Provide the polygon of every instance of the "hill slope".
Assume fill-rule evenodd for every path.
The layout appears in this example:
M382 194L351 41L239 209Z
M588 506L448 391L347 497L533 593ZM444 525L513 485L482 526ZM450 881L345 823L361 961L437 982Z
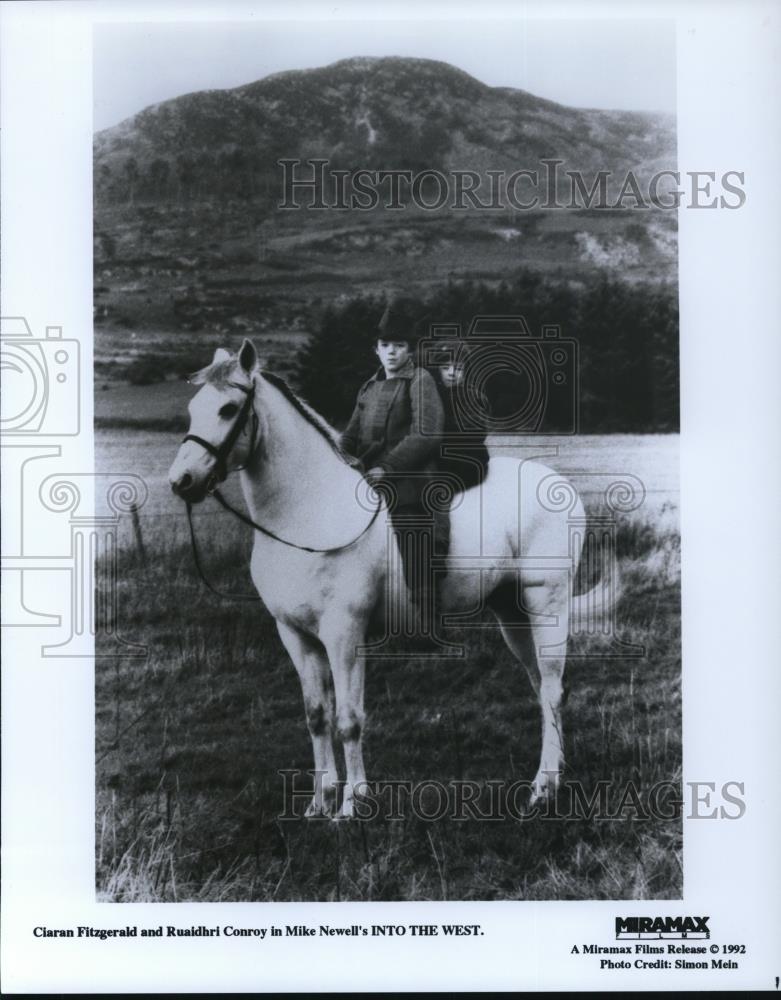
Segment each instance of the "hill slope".
M130 358L140 345L128 345L128 329L143 341L187 331L305 334L325 305L364 291L416 286L420 291L449 279L500 280L529 267L582 283L605 271L630 282L674 279L676 264L675 212L622 209L515 210L511 209L422 211L408 204L404 210L279 211L283 194L280 158L329 160L332 169L473 170L488 184L488 171L539 170L545 157L563 161L559 171L581 170L589 184L598 169L614 174L613 193L627 169L634 172L642 187L656 170L675 166L675 121L667 115L567 108L520 90L492 88L447 63L407 58L353 58L315 69L279 73L239 88L195 93L160 103L94 136L96 316L105 363ZM525 200L532 195L527 185L518 191Z
M644 176L675 161L675 136L672 118L659 114L571 109L520 90L490 87L448 64L428 60L399 58L354 58L317 69L279 73L240 88L194 93L158 104L95 136L96 193L101 201L129 195L128 171L150 196L168 193L208 196L205 180L241 183L279 173L275 161L280 157L322 156L345 168L515 169L536 166L543 158L563 159L565 167L586 172L605 169L618 173L630 169Z

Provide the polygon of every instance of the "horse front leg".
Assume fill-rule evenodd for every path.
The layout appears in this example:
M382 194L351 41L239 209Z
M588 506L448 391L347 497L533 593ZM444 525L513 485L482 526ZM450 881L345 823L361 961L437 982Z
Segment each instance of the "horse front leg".
M365 720L364 697L365 660L358 652L358 647L365 642L364 631L354 626L346 628L343 621L326 628L323 633L334 685L336 708L336 730L343 747L345 759L346 781L339 818L348 819L354 817L354 801L356 789L360 792L364 788L366 780L362 748L363 725Z
M315 785L313 797L305 812L305 817L333 816L336 810L336 795L338 776L332 738L335 717L329 663L323 646L315 639L278 621L277 626L280 637L298 672L303 694L307 724L312 742L315 772Z

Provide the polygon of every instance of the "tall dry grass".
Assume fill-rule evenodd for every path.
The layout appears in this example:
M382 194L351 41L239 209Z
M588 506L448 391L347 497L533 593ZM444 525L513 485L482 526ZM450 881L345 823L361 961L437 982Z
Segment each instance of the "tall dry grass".
M639 819L626 813L613 819L422 820L407 809L403 818L341 824L324 821L284 821L281 769L312 767L311 751L297 678L263 606L216 600L195 577L183 519L164 515L143 520L146 547L155 557L143 566L126 535L119 553L118 593L122 634L149 647L147 659L110 661L97 674L97 892L106 901L498 899L635 899L681 897L681 819ZM675 510L664 509L651 519L624 520L616 538L625 589L617 612L620 640L644 648L642 658L614 658L617 646L604 638L577 636L571 642L564 724L566 753L565 780L592 794L600 781L608 780L610 808L616 810L630 782L643 800L658 781L681 782L679 538ZM470 648L467 660L428 661L414 657L371 662L367 671L365 756L370 779L506 782L533 777L539 755L540 713L525 676L494 631L452 632ZM247 532L233 521L200 522L199 531L210 576L221 589L250 592Z

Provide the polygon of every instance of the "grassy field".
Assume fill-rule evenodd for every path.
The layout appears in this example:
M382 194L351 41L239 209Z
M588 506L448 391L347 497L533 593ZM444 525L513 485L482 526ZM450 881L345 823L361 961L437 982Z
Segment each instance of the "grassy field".
M195 576L183 513L171 496L164 477L177 446L178 434L117 427L96 433L97 469L143 474L151 491L140 520L149 561L141 563L128 523L121 525L119 563L120 633L149 647L147 659L105 660L97 671L97 892L102 900L127 901L681 898L681 819L639 819L630 808L614 819L507 818L497 821L416 818L408 808L403 818L345 824L283 819L283 769L310 769L311 751L298 680L269 616L260 605L218 600ZM642 659L608 659L604 640L579 636L573 642L564 720L567 788L578 782L589 796L603 779L609 781L609 807L616 813L630 784L644 803L656 782L681 780L679 537L677 519L677 438L670 435L559 440L560 454L546 461L563 471L631 472L642 477L649 491L643 507L619 521L617 538L625 589L617 614L621 639L645 646ZM371 661L367 670L365 755L369 780L504 781L533 778L539 757L540 713L526 678L495 631L453 632L470 649L467 660L388 659ZM200 511L196 522L210 577L219 588L250 593L248 530L212 507ZM593 510L598 482L587 474L578 484Z

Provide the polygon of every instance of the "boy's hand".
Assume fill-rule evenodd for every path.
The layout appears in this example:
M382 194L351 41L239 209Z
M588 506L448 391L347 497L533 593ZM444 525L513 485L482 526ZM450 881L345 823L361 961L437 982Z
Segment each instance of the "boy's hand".
M373 485L385 476L385 470L381 467L377 466L370 469L365 473L365 478Z

